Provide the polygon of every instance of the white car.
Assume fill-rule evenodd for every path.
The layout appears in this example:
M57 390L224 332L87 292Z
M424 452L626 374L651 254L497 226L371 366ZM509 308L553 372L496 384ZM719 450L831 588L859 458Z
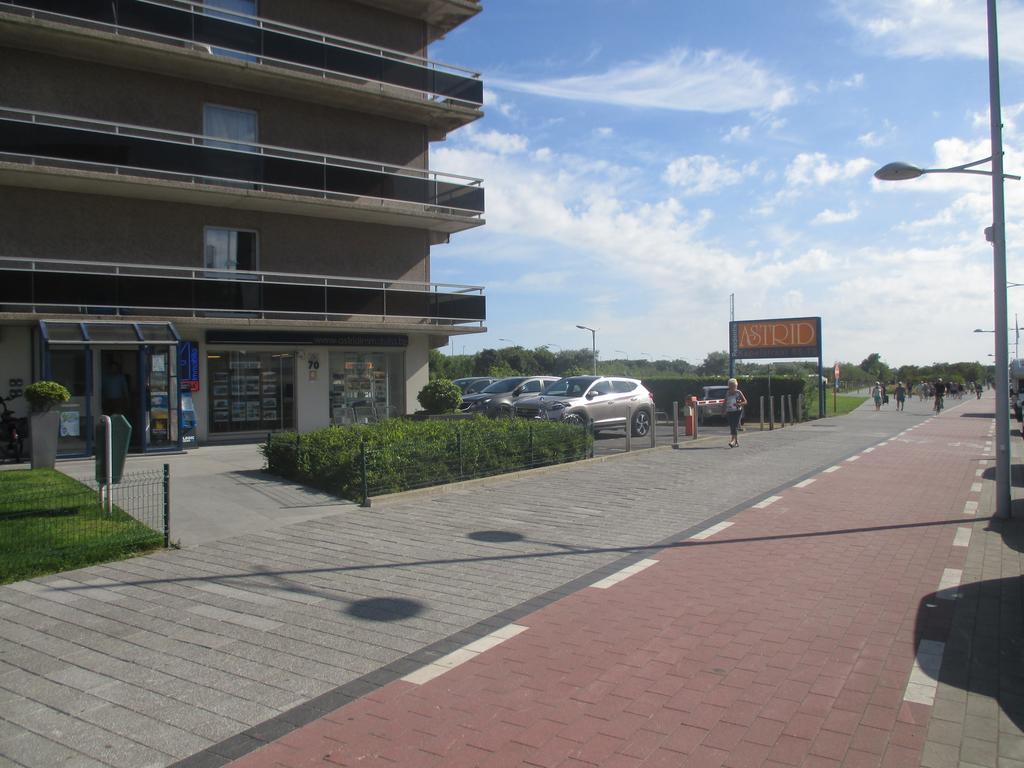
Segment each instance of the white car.
M628 423L633 436L641 437L649 434L654 422L655 408L653 396L639 380L621 377L587 376L574 376L561 379L551 384L541 396L520 399L515 405L515 414L520 417L563 421L593 426L594 430L622 427Z

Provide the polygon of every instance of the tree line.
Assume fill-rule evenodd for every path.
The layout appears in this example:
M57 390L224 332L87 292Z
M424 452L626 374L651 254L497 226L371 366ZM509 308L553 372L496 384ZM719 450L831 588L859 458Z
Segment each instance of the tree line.
M429 368L431 378L455 379L472 376L554 375L559 376L588 374L594 371L593 354L590 348L551 350L547 345L530 349L520 346L489 348L470 355L446 355L437 350L430 350ZM876 380L890 385L898 381L913 384L940 378L965 384L972 381L994 382L994 366L973 362L937 363L927 366L904 365L892 366L884 362L879 353L872 353L859 363L841 362L841 388L852 390L872 386ZM642 379L667 378L676 375L690 375L727 377L729 356L727 351L712 351L697 365L681 359L603 359L598 354L597 371L603 375L622 375ZM737 376L786 375L812 377L817 373L816 360L771 362L738 361L736 367ZM831 384L833 372L831 364L822 371Z

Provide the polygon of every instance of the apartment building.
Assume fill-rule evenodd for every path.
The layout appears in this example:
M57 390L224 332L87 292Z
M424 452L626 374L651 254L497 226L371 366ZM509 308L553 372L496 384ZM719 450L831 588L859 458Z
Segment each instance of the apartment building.
M16 394L33 379L62 381L73 394L60 416L60 454L67 456L92 454L94 424L102 413L123 413L133 425L133 448L153 452L224 439L254 438L275 430L304 430L415 411L417 391L427 382L428 350L446 345L452 335L485 331L484 288L431 283L430 252L455 234L483 224L484 196L481 180L434 171L428 162L430 143L481 117L482 84L478 73L427 59L428 45L482 10L473 0L0 0L0 393Z

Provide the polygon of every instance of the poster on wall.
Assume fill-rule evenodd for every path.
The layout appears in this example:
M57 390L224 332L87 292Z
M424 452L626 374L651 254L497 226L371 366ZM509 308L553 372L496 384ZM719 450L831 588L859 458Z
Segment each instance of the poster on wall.
M80 416L78 410L66 410L60 412L59 423L59 435L62 437L78 437L80 434Z

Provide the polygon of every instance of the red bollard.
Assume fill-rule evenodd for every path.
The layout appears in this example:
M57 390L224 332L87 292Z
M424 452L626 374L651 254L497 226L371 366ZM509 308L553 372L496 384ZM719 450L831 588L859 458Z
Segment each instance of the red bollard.
M688 436L696 436L697 418L697 398L691 395L687 400L687 413L685 419L685 434Z

